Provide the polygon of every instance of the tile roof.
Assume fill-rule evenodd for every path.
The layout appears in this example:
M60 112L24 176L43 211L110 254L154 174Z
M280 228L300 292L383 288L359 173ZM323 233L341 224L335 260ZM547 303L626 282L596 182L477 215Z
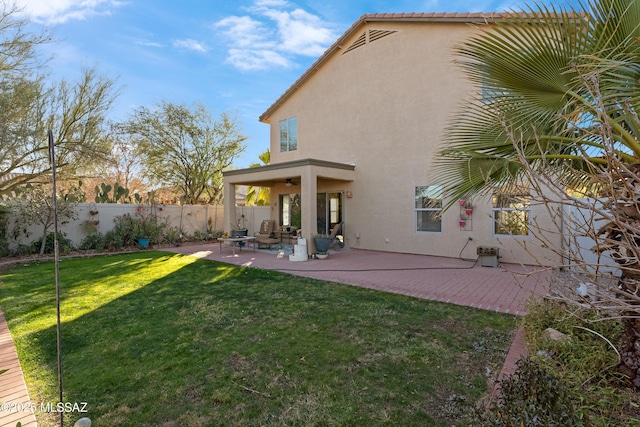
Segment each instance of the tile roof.
M458 20L466 22L478 20L490 20L497 19L503 16L504 14L492 12L487 13L479 12L470 13L468 12L460 13L456 12L452 13L389 13L367 14L361 16L360 21L374 20L378 19L391 20L399 20L416 19L423 20L427 19Z
M259 121L267 123L272 112L283 102L325 61L331 56L333 52L339 48L344 41L360 27L368 22L393 21L402 21L409 22L413 21L424 22L449 22L478 23L493 22L502 18L505 14L492 12L488 13L475 12L473 13L386 13L364 14L305 71L263 114L259 117Z

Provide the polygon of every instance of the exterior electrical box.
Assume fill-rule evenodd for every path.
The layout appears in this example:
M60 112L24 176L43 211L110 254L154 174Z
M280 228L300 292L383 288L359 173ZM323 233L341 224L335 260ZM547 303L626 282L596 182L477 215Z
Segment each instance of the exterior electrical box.
M481 266L490 267L498 267L499 249L498 247L478 246L477 249L477 253L479 260Z

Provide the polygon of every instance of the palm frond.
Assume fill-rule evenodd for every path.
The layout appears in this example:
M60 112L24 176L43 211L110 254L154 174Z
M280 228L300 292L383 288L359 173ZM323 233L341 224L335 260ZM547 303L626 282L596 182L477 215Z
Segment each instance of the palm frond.
M523 12L512 12L503 20L484 29L457 48L458 62L478 92L477 98L454 116L446 129L445 142L437 156L432 175L444 184L444 194L454 200L470 193L486 193L494 186L521 180L526 170L533 170L563 179L567 186L584 186L595 173L600 173L607 165L605 154L612 153L623 162L636 163L640 157L640 121L637 113L640 106L640 42L640 3L632 0L590 0L581 6L584 12L536 5Z

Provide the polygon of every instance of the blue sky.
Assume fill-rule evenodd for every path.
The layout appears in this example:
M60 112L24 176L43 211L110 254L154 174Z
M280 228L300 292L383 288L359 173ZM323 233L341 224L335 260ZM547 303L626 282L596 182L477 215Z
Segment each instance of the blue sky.
M441 0L412 1L408 0L326 0L320 1L288 0L17 0L30 17L35 31L45 27L52 32L56 42L46 47L46 55L54 55L50 64L54 78L66 77L75 81L85 67L97 67L100 72L117 81L122 90L110 118L118 121L140 105L151 108L162 100L190 105L201 101L216 119L223 112L235 114L248 138L246 151L235 163L235 167L242 168L258 161L258 155L269 147L269 126L258 122L259 117L322 53L364 13L457 12L491 12L523 7L525 1Z

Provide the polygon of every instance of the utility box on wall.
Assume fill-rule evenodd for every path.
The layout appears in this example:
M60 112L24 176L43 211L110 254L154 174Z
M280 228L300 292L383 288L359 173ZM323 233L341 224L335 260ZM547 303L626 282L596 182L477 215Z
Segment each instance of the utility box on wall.
M479 258L480 265L490 267L498 267L499 249L498 247L478 246L477 249L477 254Z

